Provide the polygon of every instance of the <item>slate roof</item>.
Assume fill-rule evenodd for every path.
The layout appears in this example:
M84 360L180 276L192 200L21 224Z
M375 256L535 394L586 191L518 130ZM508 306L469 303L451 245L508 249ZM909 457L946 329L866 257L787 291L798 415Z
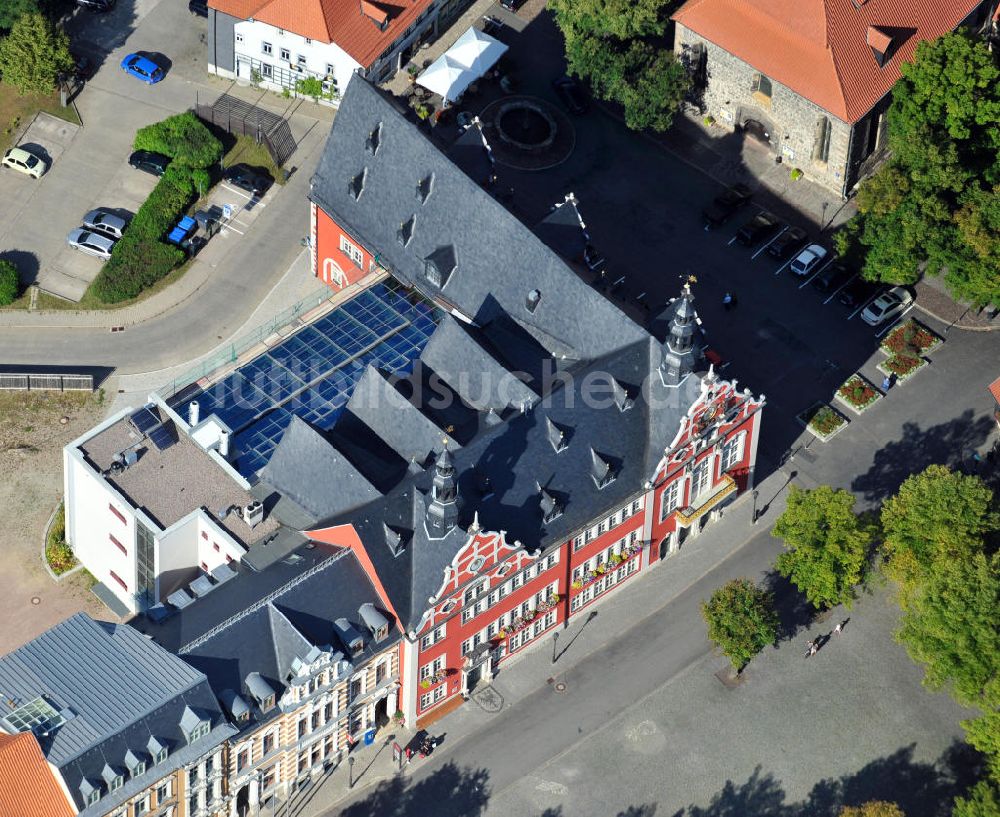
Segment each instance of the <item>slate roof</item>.
M548 246L564 258L577 261L582 259L587 239L575 198L569 198L555 206L533 229L534 233Z
M286 500L290 500L310 517L322 516L334 504L343 511L359 506L377 497L379 493L337 448L330 444L321 433L297 416L293 416L289 425L275 449L269 461L259 473L260 480L280 493Z
M72 817L75 813L43 755L36 739L31 732L14 735L0 734L0 813L6 817Z
M643 338L646 332L569 270L563 260L456 166L377 89L355 74L348 85L312 185L311 198L340 224L355 232L396 277L434 298L445 300L481 325L504 312L529 330L544 346L549 338L559 347L548 351L587 361ZM442 287L435 286L428 278L427 262L435 262L440 270L443 256L454 257L454 266ZM413 235L405 247L397 240L397 229L415 215ZM379 147L374 156L366 147L368 135L381 124ZM365 169L363 189L356 199L349 189L349 181ZM524 300L533 289L542 295L535 312L528 312ZM422 202L419 186L429 193Z
M349 650L339 640L332 622L345 617L363 637L366 645L361 654L348 659L357 667L399 639L400 630L391 619L388 638L376 644L359 613L363 605L373 603L382 610L376 590L353 554L346 550L335 551L311 543L259 572L246 571L173 617L157 623L143 616L133 620L133 626L167 649L178 652L192 667L204 673L216 695L229 707L237 694L247 703L246 680L255 672L279 698L285 690L295 658L303 660L316 648L330 647L342 660ZM267 718L258 712L258 721Z
M892 87L900 77L900 64L912 59L919 41L932 40L956 28L979 4L980 0L870 0L866 3L843 0L690 0L673 15L674 20L844 121L854 123L861 119ZM887 37L891 39L889 50L882 59L877 52Z
M14 699L21 705L42 696L66 721L39 740L47 760L58 768L82 815L102 814L173 769L204 754L235 732L225 723L205 676L127 626L95 621L79 613L0 659L0 686L4 699ZM101 777L107 765L124 770L127 752L144 757L151 736L169 748L167 762L155 766L148 757L146 772L134 780L126 776L125 786L110 794ZM180 725L187 708L211 722L209 735L189 745ZM86 808L80 790L84 780L103 789L99 803Z

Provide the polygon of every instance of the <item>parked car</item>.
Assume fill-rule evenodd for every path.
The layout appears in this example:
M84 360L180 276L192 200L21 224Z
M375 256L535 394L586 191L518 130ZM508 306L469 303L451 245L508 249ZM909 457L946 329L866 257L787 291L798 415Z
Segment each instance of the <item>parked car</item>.
M553 86L565 107L571 114L578 115L585 113L588 108L588 103L583 91L578 82L570 76L563 76L553 81Z
M499 0L499 5L505 9L511 12L516 12L519 7L522 4L523 0Z
M736 210L743 206L751 200L752 194L749 188L744 184L740 183L729 188L713 200L712 204L703 210L703 216L706 226L717 226L725 222L734 214Z
M768 254L777 259L784 259L793 252L797 250L807 241L808 237L807 233L803 228L793 226L782 233L768 246L767 250Z
M816 269L824 260L829 252L819 244L811 244L800 253L791 264L790 268L793 273L800 276L804 276L808 275Z
M896 286L881 294L865 307L861 314L861 319L872 326L877 326L900 315L914 300L913 295L904 287Z
M197 16L206 17L208 16L208 5L207 0L189 0L188 6L189 12Z
M838 301L848 307L853 309L864 303L869 299L880 289L880 285L866 280L860 276L857 276L846 285L838 294Z
M121 238L128 223L123 218L105 208L96 208L83 216L82 226L89 230L106 236L116 240Z
M766 211L761 211L750 220L740 227L736 235L736 240L743 245L751 246L770 238L777 232L781 224L780 220L772 214Z
M162 176L171 160L170 157L154 152L142 150L138 150L131 154L128 161L132 167L143 171L155 176Z
M161 81L165 75L163 69L152 60L139 54L129 54L122 60L121 67L126 73L150 85Z
M86 10L98 13L102 13L110 11L115 7L115 0L76 0L76 5Z
M223 177L226 182L247 192L254 196L260 197L268 190L273 183L273 179L268 171L264 168L252 167L242 163L231 166L224 171Z
M115 240L104 235L81 228L70 231L66 242L75 249L90 255L106 260L110 258L112 250L115 244Z
M47 170L46 163L40 158L22 147L15 147L6 151L1 162L3 166L7 167L36 179L40 178Z
M835 290L845 283L854 275L853 271L840 262L834 262L824 269L812 279L812 285L821 292L825 293L830 292Z

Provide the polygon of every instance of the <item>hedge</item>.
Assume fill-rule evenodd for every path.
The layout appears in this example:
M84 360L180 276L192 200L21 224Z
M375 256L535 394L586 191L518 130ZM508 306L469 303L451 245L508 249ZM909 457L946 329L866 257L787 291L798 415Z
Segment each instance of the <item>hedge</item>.
M92 291L97 298L106 303L115 303L136 297L145 289L167 275L186 258L185 252L175 245L163 243L161 239L171 230L194 198L194 191L189 168L171 164L147 199L139 209L122 238L115 245L111 257L92 284Z
M143 128L137 132L134 142L134 150L147 150L168 155L173 161L183 163L192 168L207 168L220 161L223 151L223 145L211 133L202 121L193 113L189 111L166 119Z
M133 148L161 153L171 157L172 161L154 189L135 215L123 237L116 243L111 256L91 286L93 294L104 303L115 303L137 297L141 292L167 275L187 257L182 249L163 240L195 198L196 186L204 193L209 175L205 169L219 161L222 155L222 145L193 113L186 112L138 130Z
M0 306L5 306L11 304L18 296L20 288L19 274L17 269L9 260L0 260Z

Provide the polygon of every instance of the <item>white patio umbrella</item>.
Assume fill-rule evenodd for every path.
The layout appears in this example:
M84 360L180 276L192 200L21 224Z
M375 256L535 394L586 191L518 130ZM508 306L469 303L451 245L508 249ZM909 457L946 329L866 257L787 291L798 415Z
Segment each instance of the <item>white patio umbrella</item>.
M459 38L446 53L450 57L474 72L478 78L484 75L499 59L502 54L508 50L508 46L489 35L472 27L462 34Z
M468 67L463 65L445 53L431 64L425 71L418 76L416 82L423 87L439 95L447 101L451 102L458 98L461 94L477 77Z

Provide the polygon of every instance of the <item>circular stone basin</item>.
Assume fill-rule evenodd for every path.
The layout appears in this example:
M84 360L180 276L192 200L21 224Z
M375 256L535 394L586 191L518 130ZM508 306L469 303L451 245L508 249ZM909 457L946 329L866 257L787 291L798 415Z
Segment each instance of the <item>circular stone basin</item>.
M540 152L551 147L556 137L557 125L552 116L540 106L528 100L516 100L500 106L495 121L498 134L505 143L522 150L532 152Z

